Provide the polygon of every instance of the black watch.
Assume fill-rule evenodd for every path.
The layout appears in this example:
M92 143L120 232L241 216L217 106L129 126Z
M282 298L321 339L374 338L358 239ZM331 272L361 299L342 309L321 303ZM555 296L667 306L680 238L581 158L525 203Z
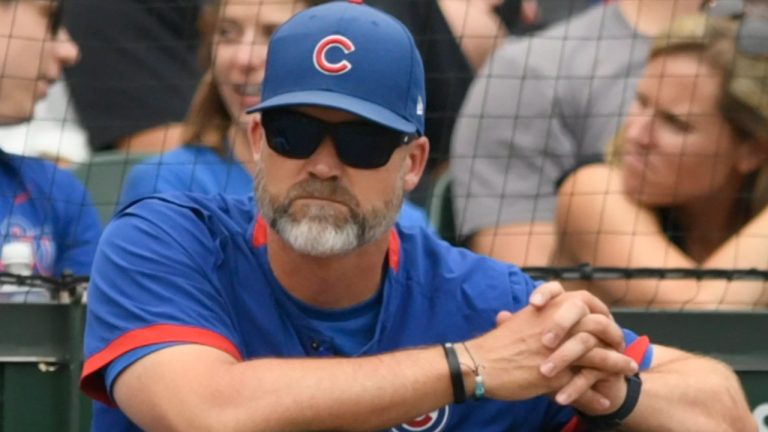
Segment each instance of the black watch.
M615 430L622 425L624 420L631 414L636 406L640 396L642 382L638 373L634 375L625 377L627 384L627 391L625 399L621 406L614 412L606 415L596 416L591 416L577 411L583 423L587 428L588 431L593 432L611 431Z

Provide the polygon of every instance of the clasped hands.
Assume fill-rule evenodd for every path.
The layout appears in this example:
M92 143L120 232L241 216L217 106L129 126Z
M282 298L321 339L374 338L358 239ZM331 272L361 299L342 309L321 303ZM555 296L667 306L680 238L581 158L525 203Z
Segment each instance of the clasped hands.
M613 319L607 306L594 296L585 291L566 292L558 282L542 284L532 293L529 305L515 313L503 311L498 314L494 330L466 342L465 349L459 352L460 359L468 357L467 349L482 364L488 397L504 400L521 400L543 395L551 397L561 405L570 405L590 415L602 415L615 411L622 403L626 394L625 376L636 374L639 365L623 354L625 346L623 331ZM465 378L468 388L472 388L471 378Z

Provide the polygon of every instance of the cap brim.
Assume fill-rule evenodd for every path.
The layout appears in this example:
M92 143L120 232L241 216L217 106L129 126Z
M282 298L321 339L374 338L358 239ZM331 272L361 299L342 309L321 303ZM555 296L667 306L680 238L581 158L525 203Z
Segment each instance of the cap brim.
M312 90L314 91L302 91L282 94L271 98L245 111L249 114L273 108L304 105L316 106L336 109L354 114L379 124L404 133L418 133L417 126L386 109L367 101L343 94L327 91Z

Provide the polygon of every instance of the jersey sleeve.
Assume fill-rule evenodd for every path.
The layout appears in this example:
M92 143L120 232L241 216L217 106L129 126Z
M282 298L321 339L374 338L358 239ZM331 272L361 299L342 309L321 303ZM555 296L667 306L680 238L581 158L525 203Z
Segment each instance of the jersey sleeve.
M105 368L117 359L137 349L163 344L184 343L202 344L222 350L236 359L241 360L240 342L233 323L228 317L232 315L226 299L222 294L218 275L223 256L220 244L226 240L208 223L208 216L203 210L178 204L161 198L151 198L140 201L121 212L105 231L97 252L88 293L88 310L85 334L85 361L81 378L81 388L88 396L110 405L104 377Z

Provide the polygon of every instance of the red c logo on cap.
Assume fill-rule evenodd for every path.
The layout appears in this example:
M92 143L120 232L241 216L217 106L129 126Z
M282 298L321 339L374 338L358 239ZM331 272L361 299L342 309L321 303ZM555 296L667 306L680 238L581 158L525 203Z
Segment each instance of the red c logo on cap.
M346 54L355 51L355 46L351 41L345 37L340 35L332 35L323 39L316 45L313 56L313 61L316 68L323 73L330 75L337 75L342 74L350 70L352 66L346 59L336 63L330 63L326 58L326 54L328 50L334 47L338 47Z

